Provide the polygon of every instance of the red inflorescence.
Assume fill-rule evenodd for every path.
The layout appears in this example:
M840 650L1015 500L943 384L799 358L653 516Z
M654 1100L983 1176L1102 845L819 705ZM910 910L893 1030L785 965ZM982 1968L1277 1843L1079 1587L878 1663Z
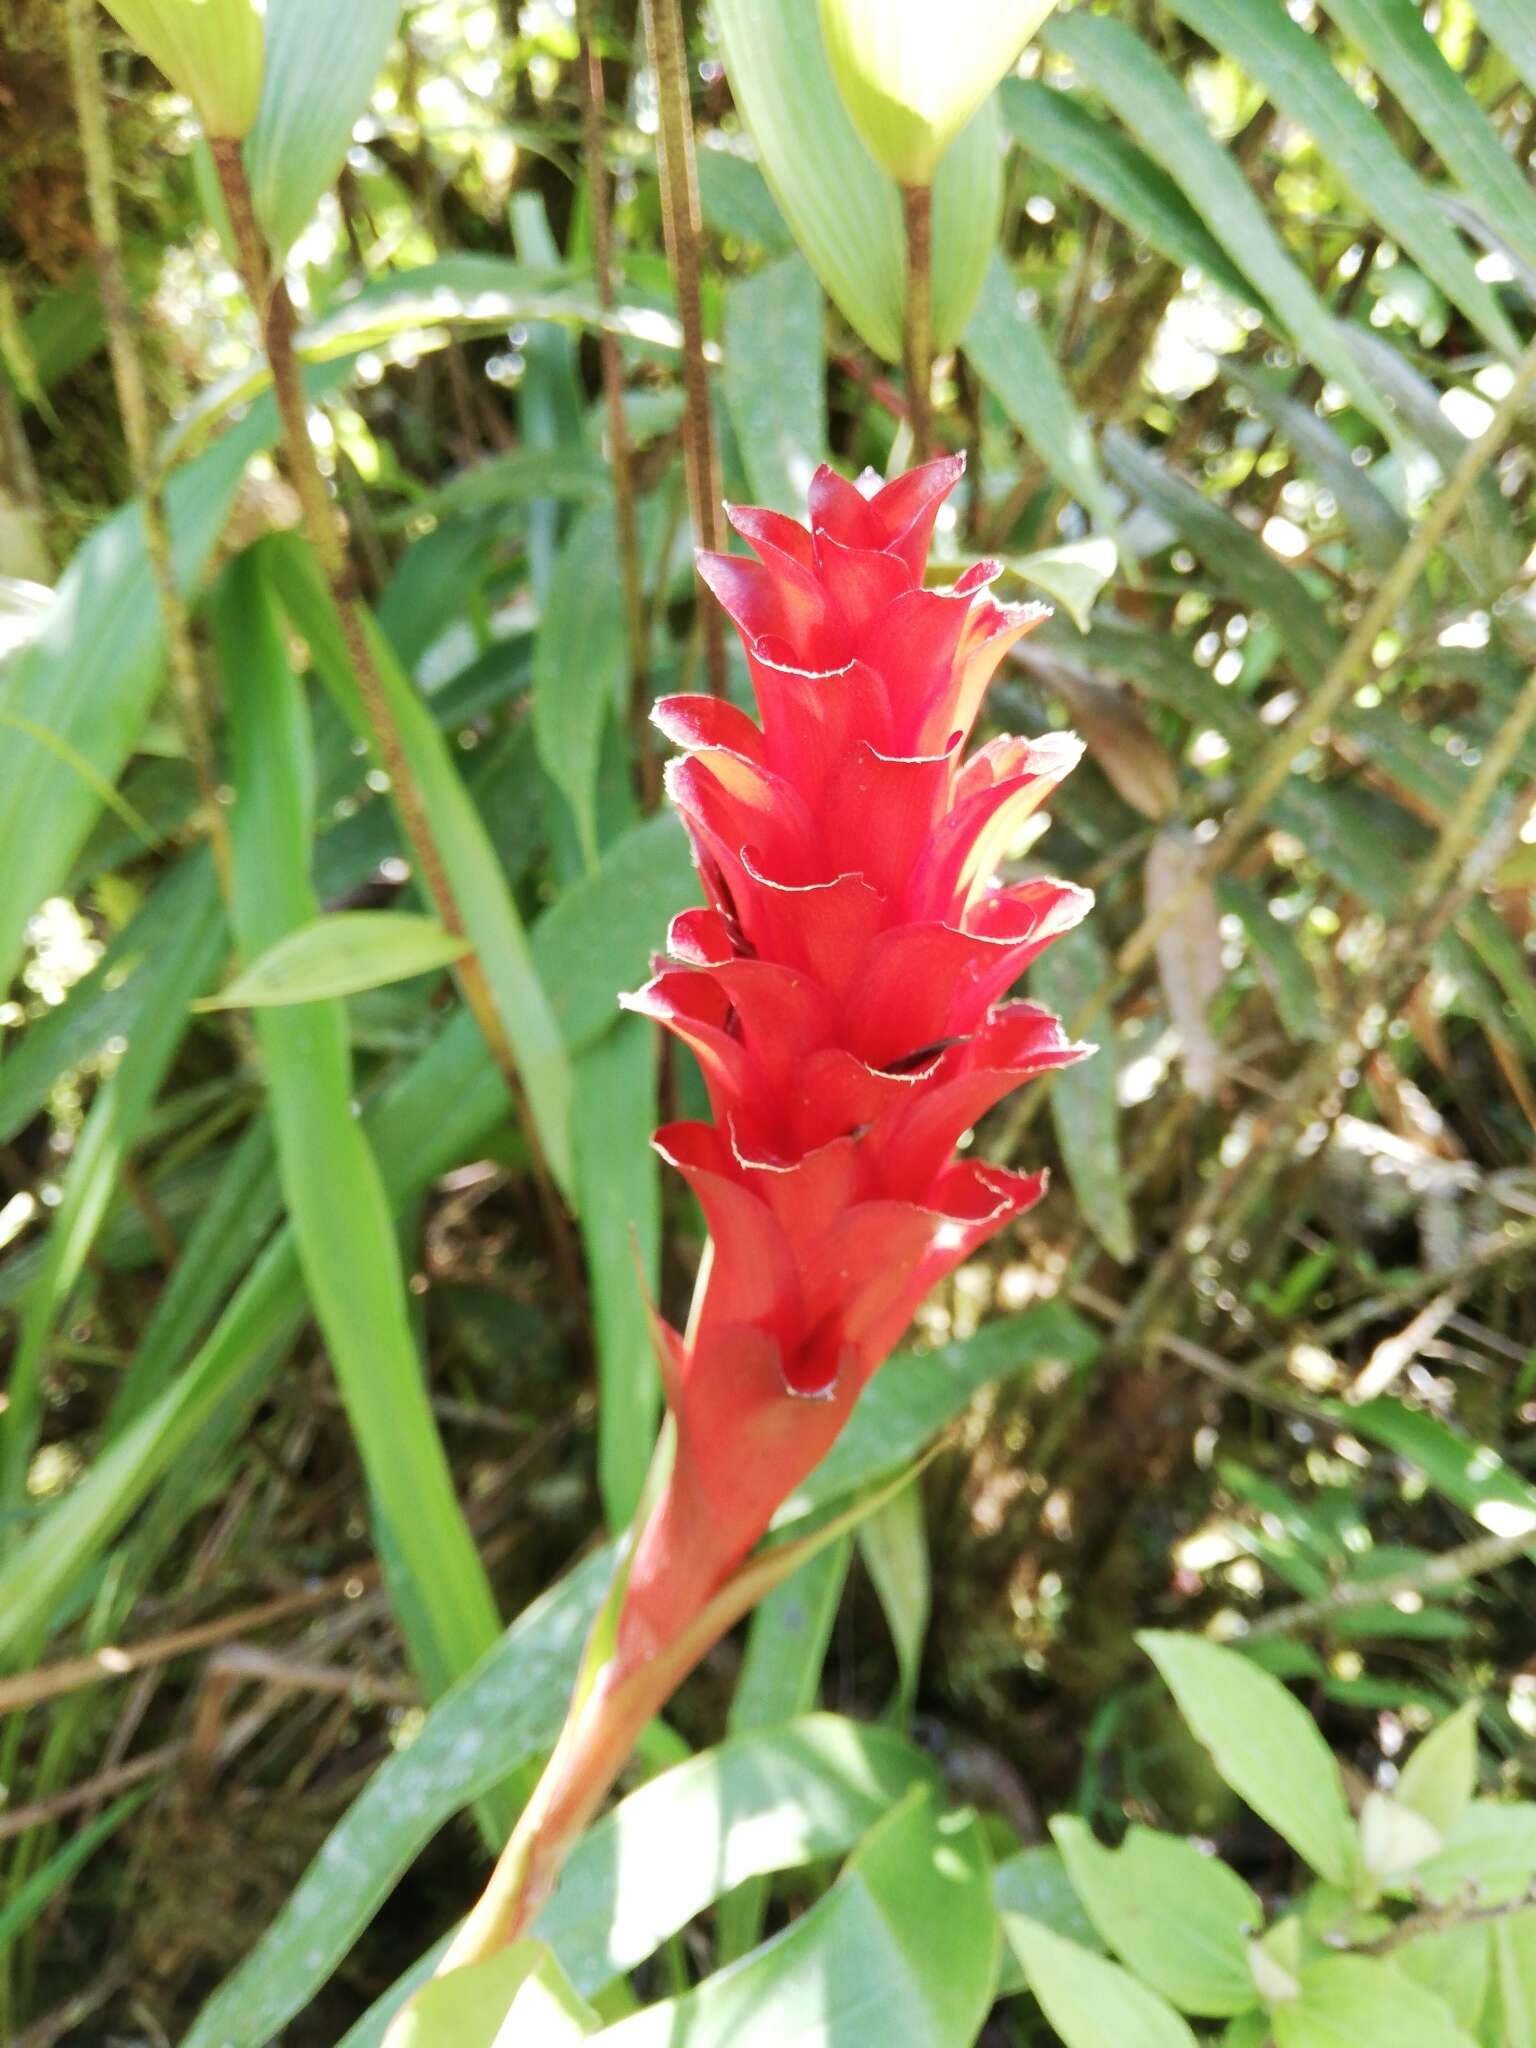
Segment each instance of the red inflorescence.
M1088 893L1055 880L999 885L993 870L1019 825L1073 766L1081 749L1071 736L993 739L966 758L965 746L996 665L1043 609L999 606L986 592L999 566L981 563L947 590L922 587L935 516L964 464L947 457L868 490L820 468L809 491L810 530L773 511L737 508L730 517L757 557L704 554L700 571L743 637L761 723L722 699L679 695L657 705L657 724L686 753L668 772L710 903L673 921L669 965L628 1002L690 1046L704 1073L715 1121L673 1123L657 1133L656 1146L697 1193L713 1244L688 1336L657 1326L668 1399L677 1424L676 1464L638 1543L625 1605L620 1651L640 1657L673 1636L760 1538L775 1510L829 1448L859 1393L936 1281L1040 1197L1045 1179L956 1158L957 1142L982 1113L1028 1079L1081 1056L1048 1011L1004 996L1040 951L1088 910Z

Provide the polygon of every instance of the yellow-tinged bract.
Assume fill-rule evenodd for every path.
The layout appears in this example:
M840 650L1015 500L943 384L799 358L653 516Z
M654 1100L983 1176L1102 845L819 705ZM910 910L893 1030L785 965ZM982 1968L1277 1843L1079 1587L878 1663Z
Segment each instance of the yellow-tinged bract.
M261 94L264 54L264 16L257 0L104 0L108 10L172 85L191 100L208 137L241 140L254 125Z

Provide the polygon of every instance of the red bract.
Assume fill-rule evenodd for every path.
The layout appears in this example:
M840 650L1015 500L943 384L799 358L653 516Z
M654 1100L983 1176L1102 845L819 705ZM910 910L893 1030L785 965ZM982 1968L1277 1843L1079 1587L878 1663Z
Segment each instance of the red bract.
M810 486L810 530L775 512L735 508L731 520L757 557L704 554L700 570L743 637L761 723L721 699L682 695L657 705L657 724L685 752L668 773L710 903L673 921L669 965L628 1003L664 1024L697 1055L715 1120L667 1125L655 1143L697 1193L711 1232L710 1262L687 1338L660 1324L657 1338L677 1434L675 1468L638 1542L621 1625L620 1656L627 1664L672 1639L763 1533L777 1507L828 1450L860 1392L936 1281L1040 1197L1045 1179L956 1158L957 1141L991 1105L1030 1078L1081 1056L1046 1010L1004 997L1038 953L1090 907L1088 893L1055 880L999 885L993 870L1020 824L1077 761L1074 738L994 739L966 758L966 744L997 663L1044 609L1000 606L986 593L999 567L982 563L946 590L921 585L933 521L964 465L946 457L866 493L823 466Z

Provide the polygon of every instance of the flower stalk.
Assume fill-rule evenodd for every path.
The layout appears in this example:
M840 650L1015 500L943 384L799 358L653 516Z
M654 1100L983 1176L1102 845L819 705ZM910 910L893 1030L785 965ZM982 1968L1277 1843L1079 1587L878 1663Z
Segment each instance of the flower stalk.
M926 184L902 187L905 252L904 355L913 463L926 463L932 451L932 383L933 361L932 326L932 191Z

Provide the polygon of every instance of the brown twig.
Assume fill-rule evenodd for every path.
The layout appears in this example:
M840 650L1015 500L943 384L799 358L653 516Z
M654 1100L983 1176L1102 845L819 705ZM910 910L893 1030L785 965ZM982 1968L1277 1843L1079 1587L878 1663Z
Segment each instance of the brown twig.
M660 167L664 237L676 288L683 339L684 453L690 503L698 546L710 551L719 548L721 491L711 413L703 328L699 257L702 229L694 151L686 39L678 0L643 0L647 37L656 74L660 125ZM714 695L723 695L727 684L723 616L711 592L698 583L707 680Z
M93 0L69 0L66 15L72 85L85 164L88 197L103 311L114 380L166 647L167 660L220 887L227 903L231 898L233 869L228 822L218 794L218 779L205 693L187 607L177 580L164 480L156 462L145 376L135 336L134 313L126 285L111 143L102 86Z
M630 658L630 721L642 801L652 809L660 799L660 772L649 716L646 624L633 469L624 403L623 372L618 336L607 318L599 327L598 346L609 424L609 457L612 470L616 528ZM602 65L595 34L595 0L577 0L577 24L582 46L583 144L592 228L593 260L598 306L605 316L612 314L616 303L613 277L611 200L606 169L603 125L606 99Z
M903 345L913 464L927 461L932 447L932 408L931 393L933 358L932 302L932 197L929 185L902 187L905 260L905 289Z

